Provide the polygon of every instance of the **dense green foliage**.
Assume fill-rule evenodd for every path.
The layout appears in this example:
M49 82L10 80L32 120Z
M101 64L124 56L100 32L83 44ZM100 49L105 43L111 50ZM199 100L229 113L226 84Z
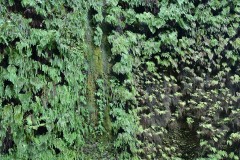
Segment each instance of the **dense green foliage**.
M240 104L240 69L239 65L240 61L239 50L240 34L239 30L240 12L240 2L237 0L229 1L225 0L221 1L212 0L206 1L157 1L153 0L139 1L127 1L109 1L109 5L107 9L108 14L105 19L115 29L109 37L109 41L112 45L113 72L115 72L121 80L123 85L135 94L137 101L134 105L138 112L143 130L138 139L142 141L140 149L142 158L155 159L155 158L172 159L182 158L185 159L196 159L200 157L214 159L239 159L240 153L240 145L238 137L240 128L239 117L240 112L239 108Z
M86 120L87 110L83 107L86 103L86 89L85 85L86 77L84 73L87 69L87 65L84 62L84 30L87 11L84 7L84 2L80 6L79 3L70 2L64 8L65 1L47 2L38 3L33 1L2 1L0 12L1 44L1 65L0 70L1 74L0 81L1 109L0 113L1 125L0 135L1 139L1 152L9 154L3 154L1 159L7 158L16 159L55 159L60 156L63 159L73 159L82 156L80 151L85 142L85 135L90 132L90 128L84 123ZM68 7L73 11L69 14Z
M153 0L53 0L49 1L15 0L1 0L0 6L0 159L133 159L240 159L240 153L240 29L240 0L165 0L161 1Z

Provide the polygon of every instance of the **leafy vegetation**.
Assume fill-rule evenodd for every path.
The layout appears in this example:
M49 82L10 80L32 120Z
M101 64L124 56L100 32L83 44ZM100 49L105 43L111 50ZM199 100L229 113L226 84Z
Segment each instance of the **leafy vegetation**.
M99 0L95 1L71 0L34 1L29 0L1 0L0 5L0 134L0 159L7 159L184 159L240 159L240 153L240 65L240 28L240 0L201 0L176 0L172 1L166 0L161 1L153 0Z

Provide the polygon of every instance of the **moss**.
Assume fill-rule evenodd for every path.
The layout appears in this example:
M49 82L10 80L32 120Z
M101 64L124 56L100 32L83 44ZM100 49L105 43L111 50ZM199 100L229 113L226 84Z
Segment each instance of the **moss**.
M88 51L87 57L89 65L89 68L87 82L87 91L88 109L90 112L91 116L91 120L92 120L96 123L94 123L96 126L98 119L98 107L97 107L95 94L97 90L96 84L96 80L100 78L103 78L107 83L108 79L108 73L106 73L104 72L109 70L108 69L104 70L104 67L108 67L108 64L103 64L105 63L109 63L105 60L103 60L103 54L105 54L103 50L103 48L97 47L90 43L88 45ZM107 107L106 108L104 111L104 120L103 125L107 132L108 133L101 138L101 139L105 139L102 141L109 139L111 130L111 124L110 113L110 109L111 108ZM107 85L106 88L108 88Z
M102 52L100 48L98 47L97 46L94 50L93 55L94 64L95 74L94 74L95 76L95 80L97 80L97 78L102 77L104 72L103 71L103 64L102 55L101 51Z
M92 73L88 74L87 83L87 93L88 107L89 107L88 109L91 115L91 119L95 122L97 121L97 112L96 108L97 109L95 101L95 95L96 87L94 83L94 79L92 74L90 74Z
M104 95L107 99L108 87L108 80L109 82L108 76L110 73L110 64L107 60L109 56L111 51L107 41L107 34L103 35L103 38L102 43L100 47L94 45L93 40L93 28L90 24L90 22L89 21L87 25L86 38L87 43L86 52L86 58L88 61L89 68L88 72L87 89L87 94L88 108L90 112L91 116L91 120L93 120L95 125L96 126L98 122L99 114L99 109L96 103L96 98L95 94L97 91L96 80L99 79L104 79L105 83L106 95ZM106 104L107 107L104 110L104 120L103 125L106 131L106 133L102 136L98 136L98 140L102 142L103 143L108 143L111 139L112 135L111 134L111 123L110 112L110 108L109 104Z

